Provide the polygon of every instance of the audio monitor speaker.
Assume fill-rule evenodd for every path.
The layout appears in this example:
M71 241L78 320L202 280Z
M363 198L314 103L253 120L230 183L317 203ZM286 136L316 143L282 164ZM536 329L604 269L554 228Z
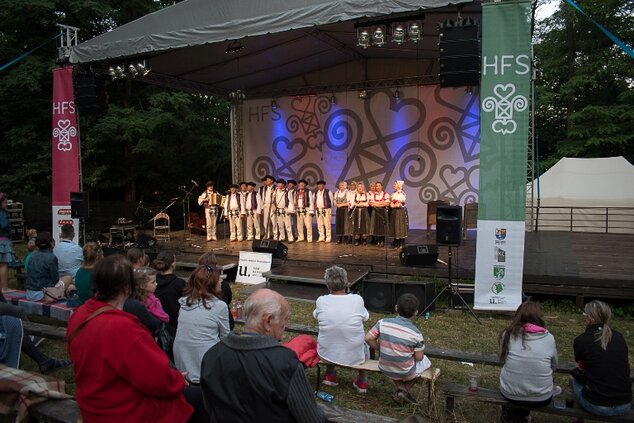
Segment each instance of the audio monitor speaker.
M70 192L71 210L71 218L87 218L89 215L89 197L87 192Z
M73 76L73 82L75 102L80 116L99 116L105 114L108 109L108 102L107 93L105 88L106 76L99 74L95 74L91 72L76 72Z
M433 300L435 296L435 282L406 281L397 284L395 292L395 304L400 296L406 293L414 294L419 300L419 313L423 311ZM435 304L432 304L430 308L426 311L435 311Z
M461 242L462 212L462 206L438 206L437 209L436 236L436 243L440 245L453 246L459 246Z
M438 257L438 247L435 245L410 245L402 249L400 255L400 260L403 265L426 266L433 266L436 264Z
M386 313L394 313L396 302L400 295L407 293L411 293L417 297L420 304L419 311L424 310L431 302L435 295L435 283L431 282L409 281L402 281L386 279L367 279L363 281L363 297L366 308L372 311ZM433 306L428 310L433 310Z
M282 242L273 240L254 240L252 246L252 251L256 252L271 253L274 258L286 258L288 253L288 248Z
M479 26L476 24L468 26L458 26L441 29L439 46L440 50L440 73L441 87L479 86L480 82L480 49Z

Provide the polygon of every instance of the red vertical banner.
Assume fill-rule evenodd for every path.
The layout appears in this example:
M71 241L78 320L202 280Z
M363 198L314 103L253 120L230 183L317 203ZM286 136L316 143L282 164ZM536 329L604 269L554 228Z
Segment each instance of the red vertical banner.
M72 66L53 69L52 133L52 203L53 219L52 226L54 239L58 240L61 226L66 223L71 223L75 228L75 233L79 235L79 219L71 219L70 193L80 191L80 173L79 162L80 158L79 135L76 108L74 101L73 80L73 70Z

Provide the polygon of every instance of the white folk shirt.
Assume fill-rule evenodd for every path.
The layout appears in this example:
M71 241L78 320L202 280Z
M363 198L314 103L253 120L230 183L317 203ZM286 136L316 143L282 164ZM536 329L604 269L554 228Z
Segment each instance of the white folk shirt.
M309 213L313 214L315 205L314 202L314 196L313 192L307 189L301 189L297 191L296 197L296 209L306 209ZM306 196L308 205L304 204L304 196Z
M334 194L334 198L335 204L341 205L345 204L349 202L349 191L346 189L342 190L344 191L339 190Z
M392 203L400 202L402 206L404 206L406 201L406 194L401 190L398 191L392 194L391 199Z
M326 203L326 191L325 189L321 191L317 190L315 193L315 207L318 209L322 209L327 208ZM330 199L331 204L333 204L332 192L328 192Z
M275 188L272 186L265 186L262 193L264 197L260 199L260 203L264 206L269 206L273 204L272 198L275 191Z
M245 214L242 208L243 204L238 200L238 196L242 196L239 192L234 194L229 194L228 197L225 208L225 213L226 213L230 211L237 211L241 214Z
M276 208L281 209L285 209L286 207L286 200L287 190L285 189L282 190L276 189L273 198L274 196L274 204Z
M258 192L255 191L251 192L247 192L244 199L244 203L243 201L245 211L247 211L251 210L255 213L260 213L261 211L261 199L257 197L257 193ZM257 207L254 209L252 209L252 196L256 196L257 203Z
M386 192L382 191L380 192L375 192L370 195L370 198L371 202L376 203L381 203L377 205L379 206L385 206L385 201L389 200L391 198L390 197Z

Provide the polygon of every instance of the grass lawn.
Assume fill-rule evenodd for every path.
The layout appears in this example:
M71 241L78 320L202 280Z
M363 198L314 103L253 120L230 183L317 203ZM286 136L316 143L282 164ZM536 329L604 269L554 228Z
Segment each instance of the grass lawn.
M449 313L437 306L437 311L432 312L429 320L419 319L416 323L423 334L427 346L491 353L497 353L497 337L510 320L510 315L501 315L480 313L481 325L467 312L459 313ZM338 387L321 386L323 390L334 395L336 405L399 418L418 412L425 414L426 392L422 392L422 384L415 387L415 393L421 392L421 406L397 406L391 399L392 383L380 374L369 374L370 387L367 394L359 394L351 387L356 372L339 370L340 383ZM572 340L584 330L580 311L568 306L547 306L545 311L547 326L556 339L560 362L573 362ZM444 411L444 399L441 386L437 386L437 399L427 416L438 422L499 422L499 406L456 400L456 415L447 415ZM449 361L433 359L433 365L441 369L440 385L445 382L468 384L468 373L481 373L481 386L497 388L500 367L463 364ZM315 326L312 314L315 303L303 301L291 301L291 323ZM627 317L615 317L612 323L613 328L621 331L627 340L632 341L634 333L634 319ZM60 358L66 357L65 343L47 340L40 346L47 355ZM73 369L65 369L55 374L66 381L69 393L74 393ZM562 422L570 420L533 412L533 422ZM371 312L366 327L367 331L377 321L387 315ZM37 367L29 358L22 355L22 369L37 371ZM311 386L315 386L316 369L308 369L307 374ZM566 386L566 375L555 374L555 383ZM243 286L234 283L234 298L243 297L240 292ZM32 320L55 324L62 324L53 320L34 316ZM16 280L10 271L10 286L15 286ZM630 350L630 368L634 362L634 352ZM22 245L15 246L20 254Z

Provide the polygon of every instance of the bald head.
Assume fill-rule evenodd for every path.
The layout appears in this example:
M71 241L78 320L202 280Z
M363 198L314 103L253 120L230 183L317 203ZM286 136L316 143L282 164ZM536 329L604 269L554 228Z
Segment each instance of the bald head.
M278 293L269 289L258 289L248 297L244 304L243 310L245 322L245 332L255 332L264 335L272 336L279 340L282 336L286 326L290 312L289 305L285 298Z

